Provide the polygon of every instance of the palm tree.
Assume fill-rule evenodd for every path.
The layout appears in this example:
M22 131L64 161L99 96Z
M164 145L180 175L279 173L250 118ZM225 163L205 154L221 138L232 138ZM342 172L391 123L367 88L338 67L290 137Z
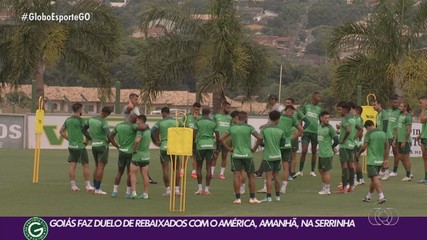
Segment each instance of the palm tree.
M19 86L22 82L34 78L36 82L36 97L44 96L44 75L46 68L55 66L61 59L75 68L82 74L97 83L101 99L110 94L111 80L107 70L106 63L116 52L119 34L117 17L113 13L110 7L94 0L68 1L34 0L4 0L0 5L0 9L5 9L11 13L11 19L0 23L0 80L2 84L7 83L14 87ZM37 13L41 15L62 14L67 15L74 14L84 18L78 21L25 21L20 19L25 13L29 18L31 13Z
M235 0L210 0L209 15L198 15L171 2L154 4L141 15L141 29L147 34L149 29L154 26L163 26L164 34L159 37L146 37L138 61L138 65L141 70L143 79L142 87L145 99L149 100L160 92L164 86L173 86L183 81L185 77L190 75L198 79L198 95L213 92L213 106L214 112L218 112L221 104L225 99L225 91L231 89L241 92L248 98L255 93L259 85L266 77L267 62L261 47L254 42L244 33L239 17L236 12Z
M424 67L412 68L403 63L415 57L425 58L424 54L419 54L420 38L427 28L427 3L416 4L411 0L379 0L370 17L361 21L347 23L334 29L328 45L329 57L337 59L336 81L333 89L340 99L349 99L356 94L356 85L361 84L365 93L374 93L382 99L387 100L394 94L403 95L408 93L408 89L414 87L408 85L407 77L413 79L413 75L407 74L421 69ZM352 53L340 60L339 55L346 51ZM422 78L415 81L422 83Z

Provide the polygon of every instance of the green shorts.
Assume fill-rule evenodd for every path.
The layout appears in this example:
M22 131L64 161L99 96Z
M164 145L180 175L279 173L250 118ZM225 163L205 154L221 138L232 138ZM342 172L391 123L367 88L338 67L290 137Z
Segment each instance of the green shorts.
M168 156L167 151L163 150L160 150L160 162L162 163L166 162L170 162L171 160L171 156L173 159L174 155L169 155ZM179 157L178 156L177 161L179 161Z
M297 137L296 139L292 140L291 139L291 144L292 152L297 152L299 149L299 141Z
M231 170L234 171L240 171L244 168L247 173L253 173L255 172L255 168L253 158L231 158Z
M127 153L120 151L119 150L118 163L118 168L122 168L129 167L132 159L132 153Z
M262 167L265 173L266 172L279 172L281 168L281 161L269 161L263 160L262 163Z
M373 177L378 176L381 169L381 166L379 166L367 165L367 170L368 178L372 178Z
M349 149L341 148L339 150L339 154L340 162L342 163L346 162L353 161L353 149Z
M74 162L83 164L87 164L89 162L88 158L88 154L86 148L82 148L84 149L69 149L68 148L69 152L68 162Z
M403 143L399 142L397 144L398 150L400 154L410 154L411 150L411 143L407 142L404 148L401 147L401 144Z
M105 164L109 163L108 162L109 150L108 146L98 146L96 147L92 147L92 152L95 162L99 161Z
M290 162L291 160L291 154L292 150L290 149L281 149L282 162Z
M421 143L424 147L424 150L427 150L427 138L421 138Z
M144 167L148 166L149 164L149 162L147 161L141 161L143 162L135 161L131 161L132 164L141 168Z
M304 132L302 136L301 141L303 145L307 145L311 142L312 145L317 145L318 143L318 135L317 133L305 132Z
M357 152L358 153L361 147L357 146L358 147L354 147L353 152L353 157L356 161Z
M228 149L224 146L226 145L221 144L223 143L221 141L220 144L219 151L222 152L228 152ZM225 141L230 147L231 143L231 138L229 135L226 139L225 137Z
M327 171L332 169L332 161L333 157L327 157L325 158L319 157L318 162L318 169L320 170Z
M213 160L213 158L214 150L210 149L205 149L207 150L197 150L196 153L196 161L204 161L206 159L208 161Z

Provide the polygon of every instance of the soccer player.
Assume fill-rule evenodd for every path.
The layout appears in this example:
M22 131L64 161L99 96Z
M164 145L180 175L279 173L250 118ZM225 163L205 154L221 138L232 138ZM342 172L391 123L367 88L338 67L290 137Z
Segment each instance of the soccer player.
M305 117L304 132L302 136L302 150L301 154L299 170L294 176L296 177L303 176L303 172L304 166L305 161L308 150L308 146L311 142L311 169L310 176L317 176L314 172L317 156L316 158L317 152L317 133L319 122L319 115L322 110L320 104L321 97L319 92L314 92L312 95L311 102L304 105L301 110Z
M386 200L382 191L381 183L378 178L379 172L383 164L388 161L388 143L387 138L385 132L375 127L374 123L370 120L365 121L365 128L368 130L364 138L364 143L359 151L357 155L360 156L368 148L367 157L367 163L368 177L371 178L371 182L368 193L363 199L364 202L370 202L372 194L375 189L379 196L376 204L382 204L386 202Z
M424 179L418 181L418 183L423 183L427 184L427 96L423 96L418 98L419 102L421 108L420 121L422 124L422 128L421 133L417 141L421 141L420 147L421 146L422 155L424 162L424 166L425 174Z
M298 120L294 116L296 111L293 105L289 105L284 108L286 109L282 113L278 125L279 128L284 131L285 137L285 144L281 147L281 151L282 159L281 157L284 173L284 175L280 192L282 193L286 193L287 184L288 182L292 148L291 144L292 140L296 139L303 133L303 129L300 124ZM297 129L296 133L292 135L292 129Z
M393 141L393 145L395 145L399 151L399 158L402 162L402 164L406 171L406 176L401 181L412 181L411 166L410 157L409 157L411 149L411 139L410 135L412 130L412 118L410 113L409 113L411 109L408 103L401 102L400 106L400 111L401 113L398 119L397 127L395 130L395 136L398 136Z
M210 195L209 187L212 176L211 175L211 166L213 157L218 154L219 150L219 136L216 123L209 116L210 112L211 112L209 107L204 107L202 110L202 118L200 118L195 122L194 129L195 129L196 149L197 158L195 158L197 163L197 176L198 190L194 193L197 195ZM206 160L206 182L205 189L203 192L202 179L202 169L204 160Z
M153 127L151 131L154 136L154 144L160 148L160 160L162 168L163 179L165 187L165 192L162 196L170 196L171 192L170 185L170 168L175 166L170 166L171 158L174 158L175 156L167 154L168 129L172 127L176 127L176 120L170 117L170 111L169 107L162 107L161 112L163 119L157 122ZM180 195L179 181L180 174L176 174L176 178L175 193L176 195ZM177 172L179 172L179 158L176 162L177 166ZM179 121L179 126L183 126L183 122Z
M195 129L194 128L195 124L199 117L200 109L201 109L201 105L199 102L195 102L193 105L192 111L193 112L186 115L187 117L185 125L187 127ZM191 177L193 178L197 178L197 172L196 174L197 164L197 155L196 150L193 151L192 164L192 170ZM193 145L193 146L195 150L195 145Z
M374 103L373 106L374 110L378 113L376 117L376 128L377 128L387 134L388 128L389 130L388 124L389 126L389 119L388 112L383 109L383 105L381 101L377 99ZM379 174L381 180L386 180L390 177L389 172L389 167L386 165L384 165ZM389 153L389 149L385 149L388 151Z
M71 106L74 113L71 117L67 118L59 132L62 137L68 141L68 145L69 155L68 159L69 165L69 175L71 186L71 191L77 191L81 190L77 187L75 179L75 171L77 163L81 163L83 167L83 174L86 186L86 191L92 191L95 189L90 184L89 176L90 172L88 160L88 154L86 148L87 143L84 139L84 135L87 139L92 140L87 131L86 123L81 117L83 109L83 105L80 103L75 103Z
M300 137L295 137L295 138L291 140L291 149L292 147L291 158L290 169L289 180L292 181L294 176L296 172L296 160L297 152L299 149L299 145L298 138ZM301 123L304 118L304 114L296 109L295 109L294 114L294 118L299 122L299 126ZM292 98L287 98L285 101L285 107L290 105L294 106L295 102L296 101ZM298 130L296 127L292 127L292 134L295 136L300 135L302 134L297 131Z
M387 133L388 140L391 146L393 152L394 160L394 164L393 171L388 175L391 177L397 176L397 173L399 161L399 151L397 147L395 145L391 144L396 136L394 136L396 127L397 129L398 119L400 115L400 108L399 110L400 102L398 96L394 95L396 96L392 96L391 101L391 108L387 110L389 117L389 121Z
M320 113L320 124L318 128L319 157L318 164L318 168L321 178L323 185L322 190L317 194L324 195L330 195L330 191L331 177L330 171L332 168L332 162L334 154L337 150L334 148L339 144L339 140L335 130L334 131L333 127L329 124L330 118L329 112L324 111Z
M240 193L241 195L245 194L246 184L246 180L244 172L244 169L242 169L241 172L241 180ZM232 121L231 126L239 122L239 117L238 119L239 111L235 110L231 112L230 115L232 117Z
M93 182L95 189L94 194L104 195L108 193L102 191L100 187L103 177L105 167L108 162L109 148L109 142L108 137L110 133L109 127L106 118L110 115L112 111L112 107L103 107L99 116L94 116L88 120L88 126L90 131L90 135L92 139L92 152L95 162L95 169L93 177Z
M363 141L363 130L364 125L363 120L361 117L362 111L363 113L363 108L360 106L355 106L354 111L353 113L356 118L356 125L362 130L357 133L359 134L358 135L355 142L355 146L354 151L355 159L354 164L356 172L356 179L358 184L363 184L365 183L363 177L362 168L361 166L359 157L357 157L357 153L358 153L362 145Z
M357 133L356 128L356 120L354 116L350 112L351 107L349 103L343 102L338 105L338 111L340 112L342 117L340 127L340 136L339 155L341 164L342 172L342 189L339 190L339 192L351 192L353 188L354 184L354 168L353 161L354 141Z
M280 201L280 189L279 172L281 168L281 164L282 156L280 146L282 142L282 139L285 140L285 132L276 125L279 123L281 113L276 110L274 110L269 113L269 117L271 124L262 128L260 134L263 138L257 144L264 144L262 167L265 172L266 186L266 198L260 201L263 202L271 202L272 200L271 196L272 186L272 176L274 179L274 181L276 201Z
M221 113L216 114L214 117L214 121L216 122L217 126L217 130L220 136L229 128L232 120L231 116L229 115L230 109L230 103L226 102L223 102L222 105ZM223 180L225 179L224 171L225 171L226 164L228 152L227 148L225 148L222 144L220 148L221 154L221 168L219 178ZM212 178L214 178L215 169L216 163L218 157L217 156L213 158L211 169Z
M133 149L133 145L135 140L136 132L138 129L136 124L137 116L135 113L131 113L127 119L127 121L122 122L116 125L110 134L108 138L112 145L116 147L119 151L118 160L118 171L115 178L112 194L111 196L115 199L118 195L118 188L122 177L125 170L126 170L127 180L127 187L125 195L125 198L131 198L131 184L129 176L130 168L130 164L132 159ZM117 143L115 138L117 134Z
M221 135L220 140L224 146L233 154L231 160L233 175L233 185L236 199L234 201L235 204L241 204L240 192L241 182L241 170L244 169L247 173L249 180L250 199L249 202L253 204L261 202L255 198L255 182L253 154L256 151L258 144L251 148L251 135L255 137L258 140L262 139L259 133L251 125L247 124L247 112L241 111L238 116L239 122L233 125ZM231 136L232 148L227 142L228 136Z
M150 152L149 148L151 141L151 132L148 127L143 131L138 131L133 145L133 154L131 160L129 177L130 179L132 192L131 197L133 199L148 199L149 187L149 178L148 173L150 157ZM138 196L136 192L136 186L137 180L136 176L139 169L142 176L144 185L144 193ZM137 125L145 124L147 119L145 115L138 115L137 118Z

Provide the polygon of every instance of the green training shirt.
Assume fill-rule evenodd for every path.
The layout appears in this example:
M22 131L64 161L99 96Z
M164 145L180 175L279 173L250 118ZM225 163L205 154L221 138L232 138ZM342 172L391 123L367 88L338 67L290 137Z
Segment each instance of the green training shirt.
M167 117L155 123L155 124L152 129L152 131L155 131L156 129L159 131L161 144L160 145L160 150L161 150L167 151L168 129L172 127L177 127L177 124L176 119L170 118L172 117ZM183 126L183 124L180 120L178 123L178 126Z
M388 112L384 110L383 110L377 114L376 119L376 128L382 131L384 131L384 121L389 121L389 119ZM384 132L387 132L387 128L386 131Z
M295 127L299 124L296 118L295 117L282 114L279 121L278 126L284 132L285 136L285 142L284 146L281 146L282 149L290 149L291 147L291 139L290 141L292 134L292 128L297 128Z
M92 147L107 146L108 146L108 140L109 128L107 120L99 116L91 117L88 121L89 129L90 129L89 133L92 139Z
M423 123L422 123L421 138L427 138L427 121ZM426 116L427 114L427 109L425 112Z
M199 150L211 150L216 149L215 138L215 137L214 133L217 127L216 122L209 118L201 118L195 122L195 129L197 129L196 142L196 149Z
M304 115L301 111L297 110L295 110L293 117L295 118L298 123L303 119L304 119ZM294 126L292 126L291 130L292 132L297 130L298 129Z
M356 119L353 114L349 113L348 115L342 118L340 132L340 143L339 147L345 149L354 149L354 145L355 143L354 138L357 132L356 127ZM344 138L346 130L346 126L349 126L350 130L350 133L347 138L345 142L341 144L341 143Z
M117 143L119 146L119 151L126 153L133 153L133 146L136 134L136 129L138 127L134 124L127 122L124 122L117 124L112 131L114 133L117 135Z
M86 125L86 121L81 118L82 117L76 116L72 116L68 118L67 118L63 125L66 129L68 138L68 148L71 149L84 149L85 147L84 142L83 144L84 138L84 136L82 132L83 127Z
M234 158L252 158L253 156L252 152L251 151L251 137L252 133L256 132L255 128L252 126L248 124L242 123L237 123L233 125L226 131L230 136L231 134L232 141L232 145L234 149L232 156Z
M333 157L334 153L332 148L333 140L334 137L337 137L336 130L335 132L334 128L329 124L325 125L319 125L318 132L319 155L319 157L324 158L328 158Z
M217 126L216 132L217 131L218 131L220 136L230 127L232 121L232 117L228 114L219 114L219 113L214 116L214 121L216 122Z
M280 147L281 141L285 136L285 135L284 131L277 126L273 125L270 125L265 127L261 129L260 135L264 138L264 143L263 160L268 161L277 161L281 160L281 152Z
M185 124L185 127L194 128L195 124L195 122L198 120L194 117L193 113L190 113L186 115L187 117ZM198 118L199 120L201 116L199 114ZM184 118L180 121L184 122Z
M405 139L406 141L407 142L411 142L410 135L407 139L406 137L407 125L412 125L412 118L410 114L408 113L406 114L401 114L398 119L397 129L398 133L397 140L399 142L403 142Z
M301 111L305 116L306 120L310 123L309 124L305 129L304 132L314 133L318 134L317 133L319 122L319 116L322 110L321 106L318 104L319 105L314 105L311 103L306 103L303 107Z
M150 152L149 148L151 141L151 131L148 129L147 129L143 131L138 131L135 138L141 137L141 141L139 142L137 151L132 157L132 161L141 162L145 162L150 160Z
M368 131L365 136L364 138L364 142L368 144L367 153L367 164L370 165L376 166L380 166L383 164L384 158L385 142L386 144L387 138L385 132L382 131L378 129L373 129L369 131Z
M387 138L389 139L393 139L394 135L395 128L396 128L398 123L398 119L400 115L400 111L397 107L397 109L393 109L391 108L387 110L389 119L389 122L387 132Z

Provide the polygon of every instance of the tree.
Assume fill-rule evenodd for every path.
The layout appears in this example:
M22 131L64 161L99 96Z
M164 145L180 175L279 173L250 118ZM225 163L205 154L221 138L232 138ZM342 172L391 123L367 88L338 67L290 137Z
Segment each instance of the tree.
M349 55L338 61L338 67L335 74L337 79L334 85L334 89L340 99L346 100L356 95L356 84L362 84L364 93L374 93L383 100L387 100L394 94L410 96L408 89L414 88L414 82L409 85L408 78L414 80L413 76L421 76L427 65L418 66L426 63L424 54L419 54L420 38L427 28L427 2L417 4L410 0L380 0L370 18L363 21L347 23L334 29L328 47L329 57L337 59L339 55L346 51ZM414 57L419 64L412 66L405 63L414 62ZM418 78L418 84L425 83L425 79Z
M10 20L0 24L0 80L2 84L8 83L14 87L18 86L24 81L34 78L36 82L36 97L44 96L44 74L47 67L53 67L62 59L71 65L82 74L96 82L102 97L108 96L111 91L111 78L107 70L106 63L116 52L119 34L117 17L113 13L110 7L94 0L80 1L62 1L40 0L5 0L0 3L0 8L11 12L12 16ZM30 21L34 13L50 17L53 14L78 15L79 21ZM28 20L21 18L26 13Z
M142 87L144 91L143 98L148 102L166 87L172 87L182 82L189 77L197 79L199 95L209 92L213 93L213 104L214 112L218 112L221 104L225 99L224 92L228 89L234 89L249 98L257 90L259 85L266 77L267 61L261 47L244 34L242 25L236 11L234 0L212 0L209 4L209 19L202 19L193 14L192 10L187 8L183 9L178 5L170 2L154 4L143 12L141 19L141 29L147 34L149 28L156 25L164 28L164 34L159 37L146 37L138 61L138 65L141 71L143 80Z

